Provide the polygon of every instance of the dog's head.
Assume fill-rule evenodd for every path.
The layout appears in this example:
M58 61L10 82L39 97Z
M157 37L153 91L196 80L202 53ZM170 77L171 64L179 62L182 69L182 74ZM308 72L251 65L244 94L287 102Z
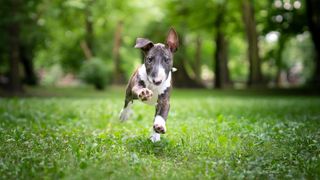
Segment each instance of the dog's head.
M173 64L173 53L177 51L178 46L179 42L178 41L178 37L176 31L172 28L171 28L167 36L166 42L165 44L159 43L155 44L151 41L147 39L143 38L137 38L135 48L140 48L144 53L144 63L145 65L148 78L149 81L156 85L159 85L163 83L167 78L172 68Z

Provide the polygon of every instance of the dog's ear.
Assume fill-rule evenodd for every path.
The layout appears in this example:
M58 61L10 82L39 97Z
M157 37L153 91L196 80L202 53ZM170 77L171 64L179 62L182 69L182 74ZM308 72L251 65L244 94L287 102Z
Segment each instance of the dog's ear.
M136 43L134 47L136 48L140 48L141 49L145 52L149 51L154 45L153 42L147 39L141 38L137 38L136 41Z
M178 48L179 44L179 41L178 36L176 32L173 28L170 28L166 41L167 48L168 47L171 51L172 52L176 52Z

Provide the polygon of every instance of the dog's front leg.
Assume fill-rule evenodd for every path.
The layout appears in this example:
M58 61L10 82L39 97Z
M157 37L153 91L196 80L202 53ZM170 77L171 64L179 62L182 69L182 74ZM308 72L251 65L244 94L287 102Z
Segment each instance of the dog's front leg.
M169 103L170 95L170 88L168 88L163 94L159 95L156 107L156 111L154 120L153 131L154 131L152 136L151 137L151 141L155 142L160 140L160 134L164 134L166 131L166 122L168 115L168 114L170 107L170 101Z
M146 88L145 84L143 81L139 80L137 76L135 74L130 80L126 90L126 93L124 106L120 113L120 120L124 121L127 120L132 113L131 106L133 102L134 99L139 99L142 101L149 100L152 96L152 91Z
M132 88L132 92L134 99L140 99L142 101L146 101L152 98L153 92L144 86L144 85L139 84L137 85Z

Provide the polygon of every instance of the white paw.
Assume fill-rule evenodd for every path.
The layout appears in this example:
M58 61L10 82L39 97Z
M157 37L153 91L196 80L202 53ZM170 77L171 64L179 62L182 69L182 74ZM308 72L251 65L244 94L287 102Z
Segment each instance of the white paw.
M155 132L162 134L164 134L166 131L165 121L161 116L157 115L155 118L153 128Z
M160 134L159 134L155 132L154 131L152 135L151 135L150 139L153 143L156 142L160 141Z
M129 107L122 109L120 113L119 119L122 121L124 121L128 120L128 119L133 113L131 109L132 108L127 108Z

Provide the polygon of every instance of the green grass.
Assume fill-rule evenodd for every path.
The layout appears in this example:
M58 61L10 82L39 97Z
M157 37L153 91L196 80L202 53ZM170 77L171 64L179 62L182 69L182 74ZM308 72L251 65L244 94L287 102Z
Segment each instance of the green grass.
M55 89L31 89L32 94L43 97L17 98L0 98L0 179L107 179L201 179L224 178L278 178L297 179L301 178L314 179L320 178L320 98L315 96L285 96L285 94L255 93L244 91L230 91L226 93L218 91L200 90L175 90L171 100L171 109L167 125L167 132L159 143L151 143L148 138L150 134L153 120L154 108L140 103L135 103L134 109L135 113L131 120L121 124L118 120L118 114L123 104L123 88L112 88L107 91L98 93L90 89L83 88Z

